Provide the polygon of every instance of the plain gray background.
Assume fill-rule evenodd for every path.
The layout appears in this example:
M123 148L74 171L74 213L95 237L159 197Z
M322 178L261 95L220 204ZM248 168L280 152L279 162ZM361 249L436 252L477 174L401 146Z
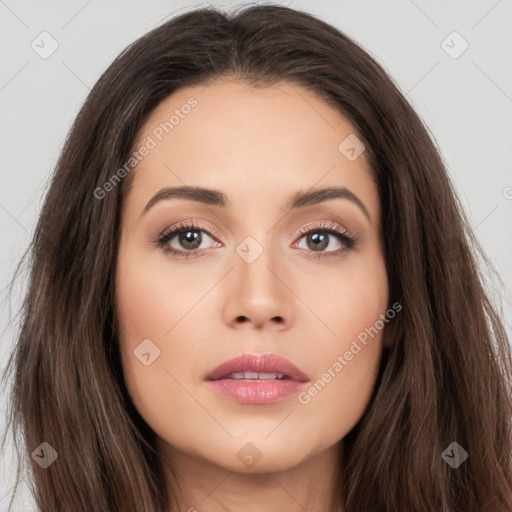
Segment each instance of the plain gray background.
M441 153L476 234L503 280L503 312L508 332L512 335L512 100L512 2L508 0L453 1L397 0L384 1L340 0L287 0L274 2L310 12L336 26L361 44L390 74L427 125ZM150 0L143 1L55 0L45 2L0 0L1 65L0 70L0 148L1 176L0 199L1 251L0 288L2 292L2 330L17 311L22 285L15 290L10 312L5 289L34 228L48 179L73 119L94 83L117 55L130 43L165 20L192 7L209 5L205 2ZM9 450L0 459L0 511L7 510L6 494L12 487L13 465L8 462ZM12 334L3 334L0 350L0 370L4 364L12 343ZM218 2L211 0L210 5L226 7L244 5L249 2ZM0 429L4 427L5 397L0 402ZM15 510L34 510L28 498L24 504L20 502ZM53 43L59 45L53 54L43 59L41 52L50 50Z

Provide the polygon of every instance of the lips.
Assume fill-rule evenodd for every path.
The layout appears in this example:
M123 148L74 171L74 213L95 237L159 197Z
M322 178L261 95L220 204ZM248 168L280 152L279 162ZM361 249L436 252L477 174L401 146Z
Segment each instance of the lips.
M281 401L295 394L299 393L309 380L307 376L288 360L275 354L256 355L252 354L243 354L222 364L213 370L206 376L205 381L208 387L225 398L247 405L270 405Z
M225 379L244 381L292 380L299 382L306 382L309 380L307 376L288 360L276 354L266 354L260 355L248 354L244 354L224 362L213 370L206 376L205 380L210 381Z

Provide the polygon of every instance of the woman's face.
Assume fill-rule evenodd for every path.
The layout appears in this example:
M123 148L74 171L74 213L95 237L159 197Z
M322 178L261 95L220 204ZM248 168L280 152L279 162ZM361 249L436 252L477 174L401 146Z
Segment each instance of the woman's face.
M116 281L116 312L120 327L121 356L127 388L138 412L155 432L161 451L210 462L233 471L260 472L291 468L332 447L352 429L367 407L376 379L383 341L388 289L379 225L379 198L365 154L348 120L304 88L284 83L258 90L226 79L207 86L183 88L164 100L145 122L136 145L138 163L124 206ZM298 375L280 363L257 363L257 355L274 354L286 359L300 371ZM217 373L215 382L208 379L212 371L226 361L245 354L256 356ZM193 221L195 228L162 238L176 224L188 225ZM310 194L335 186L340 194ZM181 187L189 196L166 190ZM198 188L216 192L190 194Z

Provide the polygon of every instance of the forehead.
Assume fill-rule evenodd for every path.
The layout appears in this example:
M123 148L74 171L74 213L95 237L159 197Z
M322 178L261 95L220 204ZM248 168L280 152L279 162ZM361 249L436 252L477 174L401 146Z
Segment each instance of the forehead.
M161 188L168 186L198 186L225 191L229 207L261 208L262 202L271 202L281 208L295 191L330 186L345 186L362 198L373 217L378 215L378 196L364 151L354 160L347 158L343 142L355 136L355 129L345 117L310 91L295 84L283 82L265 88L255 88L243 82L223 80L212 84L179 89L160 103L145 122L140 131L135 149L144 145L151 146L135 169L130 193L137 202L147 199Z

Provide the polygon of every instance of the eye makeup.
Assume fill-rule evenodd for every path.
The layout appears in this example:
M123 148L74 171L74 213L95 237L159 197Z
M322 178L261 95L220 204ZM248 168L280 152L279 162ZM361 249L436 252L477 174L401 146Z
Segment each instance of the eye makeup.
M197 220L190 220L181 222L165 229L153 240L153 244L164 252L164 254L176 258L182 258L197 257L207 249L193 248L189 250L184 248L180 249L176 249L169 244L178 236L178 241L193 244L199 242L200 245L204 240L199 236L194 236L188 241L182 237L191 236L198 233L204 233L216 243L222 243L218 241L219 236L209 227L201 221ZM306 256L317 259L322 258L338 258L354 248L357 244L358 238L352 235L345 229L336 223L328 221L318 221L309 224L305 227L298 230L295 236L302 238L313 235L312 242L320 242L329 245L331 241L331 236L336 238L342 246L340 249L328 251L319 251L304 249L298 249L310 254Z

